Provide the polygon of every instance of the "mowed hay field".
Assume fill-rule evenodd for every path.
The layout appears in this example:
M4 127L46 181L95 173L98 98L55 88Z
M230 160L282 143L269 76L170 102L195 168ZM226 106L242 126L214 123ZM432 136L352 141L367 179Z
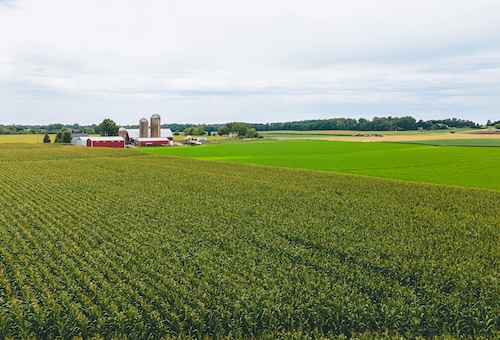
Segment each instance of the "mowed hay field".
M229 162L248 163L271 166L327 171L419 182L500 190L500 147L462 147L393 143L363 143L332 141L293 140L249 141L221 144L210 144L194 147L152 148L140 148L141 151L150 153Z
M331 173L151 155L129 150L113 150L35 145L5 145L0 148L0 338L70 338L74 337L137 338L183 337L316 338L338 336L369 338L435 336L493 338L500 337L499 241L500 192L422 184Z

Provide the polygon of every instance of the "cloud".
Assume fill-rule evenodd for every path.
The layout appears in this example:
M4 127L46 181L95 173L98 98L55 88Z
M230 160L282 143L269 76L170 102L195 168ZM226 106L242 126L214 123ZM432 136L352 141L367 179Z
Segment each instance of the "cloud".
M427 112L437 115L469 115L469 119L500 115L498 98L500 61L499 26L500 2L487 0L479 0L472 3L441 0L404 3L390 0L372 1L363 0L341 3L322 0L300 1L256 1L241 3L226 0L170 2L149 0L139 3L110 0L105 2L94 0L81 2L24 0L14 9L0 9L0 121L20 113L27 123L43 120L93 122L105 112L114 113L123 124L134 121L138 112L164 112L171 120L205 122L235 120L267 121L337 116L371 116L397 112L404 114Z
M17 5L15 4L20 2L20 0L0 0L0 6L2 5L10 7Z

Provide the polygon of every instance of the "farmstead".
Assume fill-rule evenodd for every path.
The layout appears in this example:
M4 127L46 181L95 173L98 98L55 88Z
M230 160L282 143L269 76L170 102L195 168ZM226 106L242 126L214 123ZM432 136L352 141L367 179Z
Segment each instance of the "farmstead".
M171 130L167 128L161 128L161 118L158 114L154 114L151 118L151 124L149 125L148 120L142 117L139 122L139 129L130 129L120 128L119 133L125 140L128 143L138 146L166 146L173 145L173 134Z

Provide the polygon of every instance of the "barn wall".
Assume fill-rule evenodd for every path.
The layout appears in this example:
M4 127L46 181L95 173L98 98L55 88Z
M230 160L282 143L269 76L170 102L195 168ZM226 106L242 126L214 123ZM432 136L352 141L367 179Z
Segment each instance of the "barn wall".
M87 146L94 147L103 147L120 148L124 148L125 144L124 146L125 142L123 141L100 141L98 140L94 141L88 140L87 142Z

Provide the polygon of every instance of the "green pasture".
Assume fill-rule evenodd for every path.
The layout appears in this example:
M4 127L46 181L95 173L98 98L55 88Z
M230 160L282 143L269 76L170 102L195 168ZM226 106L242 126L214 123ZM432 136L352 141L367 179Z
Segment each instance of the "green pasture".
M368 143L298 140L288 141L252 141L228 144L208 144L196 147L142 148L137 150L149 153L228 162L247 163L270 166L305 169L354 174L401 180L423 182L448 185L500 190L500 148L482 147L462 147L391 143Z
M265 138L282 139L301 139L305 138L309 139L329 137L348 136L352 136L353 133L349 133L348 131L306 131L302 132L298 131L273 131L269 132L259 132L259 135L261 135Z
M432 140L412 141L406 143L418 144L422 144L440 146L469 146L492 147L500 147L500 139L496 138L488 139L480 138L482 139L461 139L439 140Z

